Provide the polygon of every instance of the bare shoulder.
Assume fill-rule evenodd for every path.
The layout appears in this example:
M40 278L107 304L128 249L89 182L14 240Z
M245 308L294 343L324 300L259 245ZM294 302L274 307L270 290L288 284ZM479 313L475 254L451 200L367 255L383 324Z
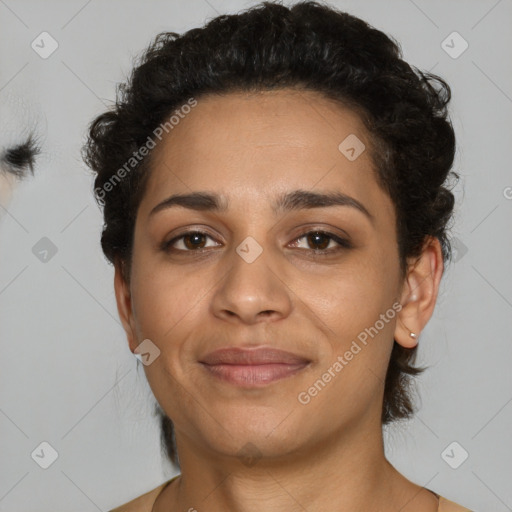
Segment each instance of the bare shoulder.
M439 508L438 512L472 512L471 510L464 507L446 499L447 498L441 497L440 496Z
M164 483L152 490L122 505L116 508L109 511L110 512L150 512L156 499L158 495L163 489L167 484L169 482L164 482Z

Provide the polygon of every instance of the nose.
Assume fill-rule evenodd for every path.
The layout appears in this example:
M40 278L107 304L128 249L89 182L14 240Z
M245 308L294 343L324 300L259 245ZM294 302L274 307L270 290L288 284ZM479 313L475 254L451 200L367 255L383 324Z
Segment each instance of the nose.
M276 261L271 261L271 250L265 250L253 261L245 259L234 250L226 264L228 269L219 284L213 295L211 305L214 315L224 320L252 324L264 321L273 321L284 318L290 314L292 307L291 291L285 282L284 272L279 270Z

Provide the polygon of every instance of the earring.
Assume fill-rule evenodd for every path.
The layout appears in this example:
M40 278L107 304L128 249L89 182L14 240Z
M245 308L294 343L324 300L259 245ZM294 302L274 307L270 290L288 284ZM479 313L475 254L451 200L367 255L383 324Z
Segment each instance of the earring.
M411 338L416 339L417 339L417 336L419 336L415 333L411 331L410 330L410 334L409 334ZM405 323L404 325L402 321L402 323L406 328Z

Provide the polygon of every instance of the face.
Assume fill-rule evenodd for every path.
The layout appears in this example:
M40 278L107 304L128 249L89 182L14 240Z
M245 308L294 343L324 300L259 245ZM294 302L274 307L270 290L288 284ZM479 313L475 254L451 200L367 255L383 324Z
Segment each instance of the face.
M0 175L0 215L1 217L5 208L6 210L9 205L15 183L15 176L7 172L2 172Z
M41 116L35 103L30 103L25 97L30 94L25 90L21 89L15 94L7 90L0 93L0 219L8 207L17 184L28 175L39 151L31 138L40 139L42 134Z
M178 444L187 442L214 452L218 456L235 454L247 443L253 443L262 454L289 454L344 431L352 425L379 425L385 377L397 321L396 315L403 285L400 275L393 201L377 185L366 129L355 113L312 92L285 90L268 92L203 97L155 149L152 172L136 218L130 286L126 286L116 271L116 296L132 351L144 340L149 339L161 353L144 368L155 397L174 423ZM207 365L209 355L220 348L275 348L295 355L296 359L249 368L230 364ZM172 196L199 193L212 195L217 201L193 198L165 202Z

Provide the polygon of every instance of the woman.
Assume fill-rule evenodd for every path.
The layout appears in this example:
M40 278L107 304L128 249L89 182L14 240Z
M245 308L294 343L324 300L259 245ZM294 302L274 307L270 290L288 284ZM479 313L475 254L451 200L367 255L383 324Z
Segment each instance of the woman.
M446 230L455 200L446 185L454 158L455 138L446 110L451 89L441 78L414 70L402 60L398 44L357 18L311 1L288 7L266 1L238 15L221 16L185 34L161 33L143 55L128 83L120 87L116 108L99 116L91 126L83 157L96 174L95 195L104 209L103 253L115 266L114 284L118 309L131 351L139 356L161 412L163 438L170 459L180 467L181 474L115 511L294 511L347 510L421 512L451 512L468 510L406 479L385 458L381 425L412 416L413 409L408 387L410 377L421 371L412 365L421 332L433 314L444 266L451 253Z
M0 96L0 218L1 220L10 203L14 189L18 183L33 174L37 157L41 153L42 137L42 130L41 119L35 105L26 101L23 95L5 91Z

